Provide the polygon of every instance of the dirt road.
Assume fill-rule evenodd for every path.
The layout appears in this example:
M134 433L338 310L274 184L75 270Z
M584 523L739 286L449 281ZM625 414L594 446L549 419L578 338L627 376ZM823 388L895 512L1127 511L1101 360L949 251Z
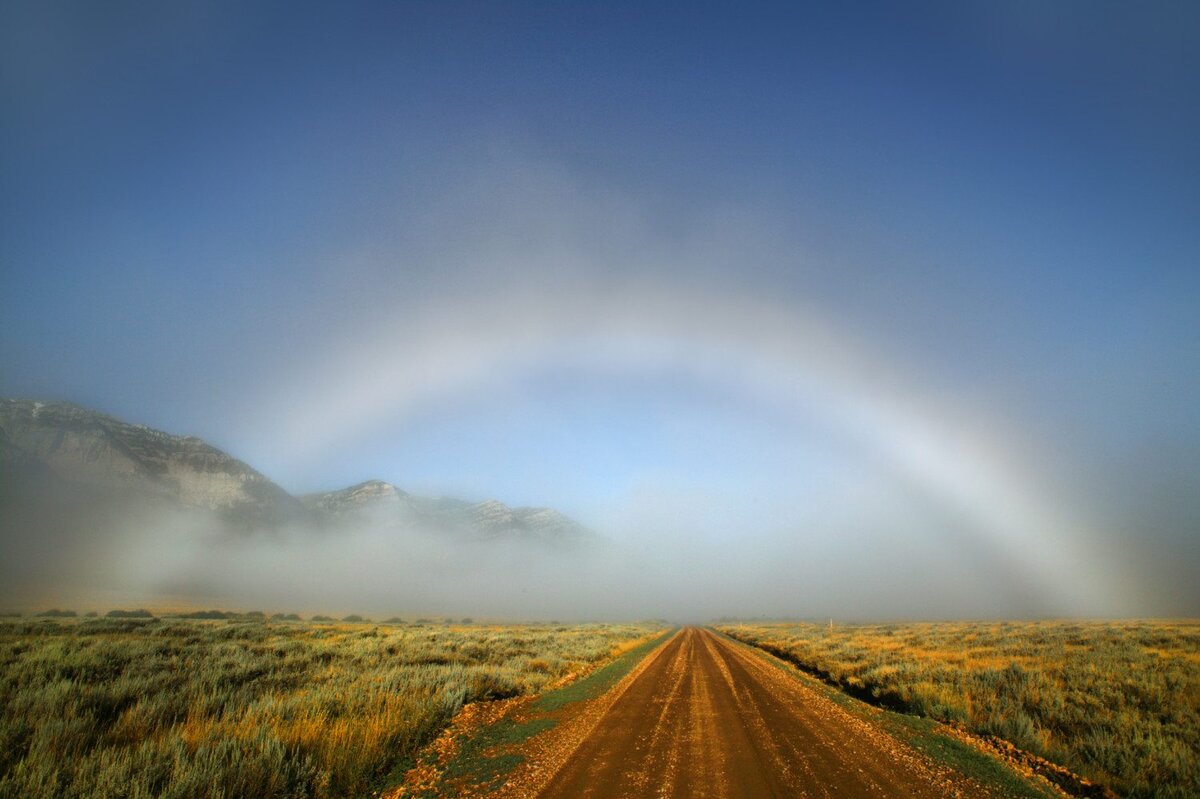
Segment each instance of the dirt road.
M687 627L653 653L537 795L546 799L594 797L921 797L972 796L971 783L933 764L867 722L853 716L754 653L707 630Z

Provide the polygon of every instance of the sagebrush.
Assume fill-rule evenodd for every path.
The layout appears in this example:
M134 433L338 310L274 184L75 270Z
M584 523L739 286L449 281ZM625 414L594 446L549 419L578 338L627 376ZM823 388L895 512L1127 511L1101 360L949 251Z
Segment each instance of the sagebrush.
M795 623L722 624L718 630L776 653L860 696L890 707L944 721L960 723L977 733L997 735L1131 797L1177 798L1200 796L1200 622L1133 621L1125 622L1068 622L897 624L835 626Z
M366 794L403 765L465 702L533 693L586 669L655 630L649 625L388 626L230 620L95 619L0 622L0 797L342 797Z

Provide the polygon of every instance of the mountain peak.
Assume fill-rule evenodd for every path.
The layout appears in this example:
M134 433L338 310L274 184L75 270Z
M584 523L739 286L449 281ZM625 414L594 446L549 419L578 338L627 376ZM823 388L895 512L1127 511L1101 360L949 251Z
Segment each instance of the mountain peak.
M392 484L378 479L370 479L340 490L306 495L300 498L308 507L327 512L340 513L364 510L383 504L398 504L410 496Z

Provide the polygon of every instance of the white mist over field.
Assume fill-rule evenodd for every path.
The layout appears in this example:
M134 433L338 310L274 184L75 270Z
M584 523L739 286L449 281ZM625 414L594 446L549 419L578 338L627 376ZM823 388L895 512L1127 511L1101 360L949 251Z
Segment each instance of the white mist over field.
M926 550L927 566L943 575L934 586L927 572L900 573L880 561L901 556L908 547L897 542L866 557L840 556L830 546L786 545L782 536L747 537L740 548L684 535L660 536L641 543L600 541L579 549L555 550L527 542L454 540L441 531L364 526L318 534L311 529L277 530L268 536L232 537L193 515L159 519L146 530L129 530L100 552L81 546L70 559L27 558L51 583L35 580L30 572L8 575L4 598L14 607L66 606L81 610L144 606L162 610L213 608L332 614L360 613L374 617L467 616L484 619L611 620L657 617L696 622L727 614L853 618L983 616L998 612L1012 616L1039 615L1052 605L1031 586L956 580L953 560ZM880 542L854 541L848 536L839 548L878 546ZM957 591L964 601L948 609L947 591ZM888 611L885 604L900 591L907 598Z
M254 469L287 501L381 479L415 495L551 508L596 532L599 543L577 550L455 539L441 531L377 523L287 524L234 532L200 510L74 505L38 517L0 511L0 600L18 603L243 605L282 610L541 617L1172 615L1200 613L1200 434L1196 196L1196 47L1172 15L1109 9L1078 26L1062 8L1044 15L1002 6L923 16L744 8L691 29L663 9L606 8L584 25L569 7L487 11L367 4L345 13L177 6L148 11L135 3L92 15L34 4L0 8L1 181L13 199L0 219L0 397L71 402L134 424L201 439ZM0 428L0 466L25 474L24 451ZM110 455L82 448L78 460L97 471ZM42 455L59 445L44 430L34 437Z

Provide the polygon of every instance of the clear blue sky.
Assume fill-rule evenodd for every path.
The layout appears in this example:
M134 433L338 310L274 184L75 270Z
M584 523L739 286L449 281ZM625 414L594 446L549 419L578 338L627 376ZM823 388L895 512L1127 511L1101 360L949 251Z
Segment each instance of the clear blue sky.
M7 3L0 11L0 395L72 400L163 429L202 435L297 492L379 477L414 488L558 506L600 526L696 525L705 517L715 538L738 518L769 528L826 523L799 512L891 479L903 487L908 466L881 465L864 438L729 376L767 340L742 329L716 337L724 378L708 379L691 355L639 361L653 307L630 329L588 316L575 333L622 339L620 357L548 355L515 333L539 305L509 292L547 285L547 301L589 311L592 292L645 282L699 292L716 317L735 296L805 319L817 317L924 399L801 366L817 385L936 421L949 404L972 432L1021 431L1014 472L1035 470L1068 515L1101 521L1085 545L1127 565L1139 607L1171 610L1200 604L1186 587L1200 560L1200 9L1195 3L949 3L804 5L408 3ZM462 343L437 325L480 297L522 312L495 321L519 367L460 366L471 378L442 374ZM328 423L334 433L297 449L294 433ZM647 495L676 497L679 510L645 509ZM930 518L921 498L905 505L913 527ZM666 334L688 342L700 335L682 322ZM282 409L309 389L322 400ZM562 318L537 334L557 342Z

